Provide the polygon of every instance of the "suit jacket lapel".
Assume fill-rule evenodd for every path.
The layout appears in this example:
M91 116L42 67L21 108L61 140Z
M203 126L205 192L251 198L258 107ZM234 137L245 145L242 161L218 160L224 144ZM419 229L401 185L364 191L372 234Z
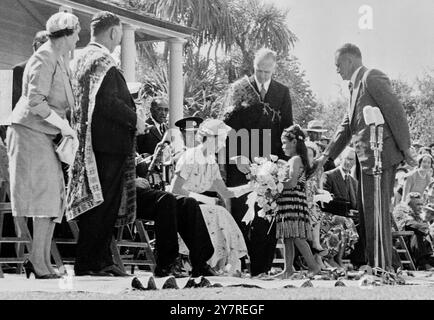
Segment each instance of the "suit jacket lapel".
M362 84L362 82L361 80L363 76L367 69L366 67L362 67L357 76L356 79L354 86L353 92L351 96L351 103L350 107L349 116L350 121L352 121L354 112L358 97L360 88Z
M342 174L339 168L337 168L337 169L334 174L335 174L337 186L338 189L340 194L343 195L347 194L346 193L345 182L342 176Z
M267 98L275 96L274 95L275 83L273 82L276 82L272 79L270 83L269 87L264 98L264 102L268 102L270 100Z
M249 79L250 82L258 94L260 95L260 92L258 87L257 86L254 75L252 75Z
M156 127L152 127L154 128L151 128L150 133L151 133L157 138L159 139L157 140L161 140L162 138L162 136L159 131ZM148 118L146 121L147 124L154 125L154 124L151 118Z

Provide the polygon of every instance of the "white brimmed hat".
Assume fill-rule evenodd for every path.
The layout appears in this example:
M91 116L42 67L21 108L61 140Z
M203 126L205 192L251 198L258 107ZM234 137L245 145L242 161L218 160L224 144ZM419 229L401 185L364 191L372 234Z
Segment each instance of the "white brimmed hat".
M207 119L199 125L198 134L202 136L212 136L223 135L227 135L230 130L232 129L231 127L226 125L223 121L216 119Z
M310 131L322 133L327 132L328 130L324 128L323 122L319 120L313 120L309 122L306 131Z

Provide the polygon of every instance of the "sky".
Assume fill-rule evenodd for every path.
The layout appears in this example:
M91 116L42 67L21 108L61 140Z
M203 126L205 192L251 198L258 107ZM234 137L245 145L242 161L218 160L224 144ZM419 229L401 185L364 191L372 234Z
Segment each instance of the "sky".
M342 90L345 94L348 89L344 90L346 84L336 72L334 64L334 52L341 45L348 42L358 45L362 52L364 66L380 69L394 79L398 78L411 82L428 70L434 67L434 0L288 0L263 0L267 3L274 3L278 8L289 9L287 24L290 30L296 34L299 39L292 53L298 57L314 93L321 101L326 102L336 98ZM372 29L361 29L359 23L364 14L359 12L360 7L368 5L372 10Z

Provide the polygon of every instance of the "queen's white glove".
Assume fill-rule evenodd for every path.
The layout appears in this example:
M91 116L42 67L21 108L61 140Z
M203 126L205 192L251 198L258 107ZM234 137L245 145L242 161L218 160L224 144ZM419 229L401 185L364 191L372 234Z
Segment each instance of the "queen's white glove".
M61 131L62 136L67 137L74 138L76 137L76 133L70 126L67 120L61 118L55 111L51 110L50 114L47 118L43 119L45 120L56 127L60 129Z

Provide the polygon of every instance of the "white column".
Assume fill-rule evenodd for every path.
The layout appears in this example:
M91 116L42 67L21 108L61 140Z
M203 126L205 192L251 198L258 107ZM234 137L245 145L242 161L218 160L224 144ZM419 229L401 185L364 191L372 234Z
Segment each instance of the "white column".
M183 46L186 41L185 39L177 38L172 38L168 40L169 44L169 51L170 55L169 62L169 124L171 128L174 127L174 123L178 120L184 117L183 112L184 89L183 74Z
M124 72L124 76L127 82L135 82L135 69L136 55L135 34L135 30L132 26L127 24L123 24L123 36L121 44L121 67Z

